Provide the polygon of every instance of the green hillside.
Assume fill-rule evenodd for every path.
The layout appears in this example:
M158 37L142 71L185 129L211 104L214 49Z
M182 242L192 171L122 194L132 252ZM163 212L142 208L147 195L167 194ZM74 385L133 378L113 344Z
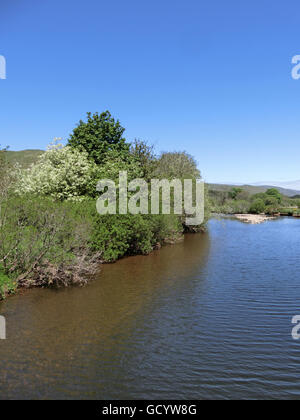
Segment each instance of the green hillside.
M12 164L18 163L24 168L28 168L32 163L36 162L38 158L43 152L42 150L24 150L22 151L9 151L5 152L7 160Z

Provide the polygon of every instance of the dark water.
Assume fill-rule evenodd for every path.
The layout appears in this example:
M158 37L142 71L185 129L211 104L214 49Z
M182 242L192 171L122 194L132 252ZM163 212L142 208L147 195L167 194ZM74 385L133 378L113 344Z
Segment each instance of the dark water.
M116 264L105 266L100 277L87 287L57 291L33 290L9 299L0 305L0 313L6 316L8 340L0 342L0 398L79 398L83 399L178 398L300 398L300 343L291 339L291 318L300 312L300 219L281 219L273 222L252 226L229 220L211 220L208 234L186 236L184 243L163 248L150 256L125 259Z

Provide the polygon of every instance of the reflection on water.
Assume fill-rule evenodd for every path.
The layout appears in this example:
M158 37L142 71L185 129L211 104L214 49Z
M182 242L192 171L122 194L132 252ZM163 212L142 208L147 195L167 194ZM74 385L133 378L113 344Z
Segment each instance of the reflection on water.
M8 340L0 342L0 398L128 398L224 398L297 397L300 393L299 344L291 339L291 317L297 313L300 294L299 269L300 221L292 219L283 219L258 226L245 225L235 221L210 221L209 233L201 235L187 235L182 243L164 248L146 257L125 258L116 264L106 265L97 279L85 288L72 288L58 291L48 290L33 290L9 299L0 305L0 313L6 316Z

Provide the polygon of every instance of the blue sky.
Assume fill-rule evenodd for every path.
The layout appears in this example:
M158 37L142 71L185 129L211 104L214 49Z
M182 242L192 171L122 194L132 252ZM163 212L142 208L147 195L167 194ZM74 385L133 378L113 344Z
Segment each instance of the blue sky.
M299 1L282 2L267 0L242 1L160 0L112 0L108 1L96 0L26 0L1 0L0 54L7 58L7 80L0 80L0 143L14 150L29 148L45 148L55 136L66 139L79 120L88 112L108 110L125 126L127 139L142 138L154 144L158 151L186 150L195 156L205 180L212 182L247 182L300 179L299 159L300 153L300 82L291 78L291 58L300 52Z

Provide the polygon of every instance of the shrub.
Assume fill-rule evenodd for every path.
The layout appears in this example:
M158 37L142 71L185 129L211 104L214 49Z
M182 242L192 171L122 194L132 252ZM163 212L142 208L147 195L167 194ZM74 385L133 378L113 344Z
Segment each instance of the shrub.
M88 254L89 241L92 223L89 217L88 208L81 203L63 203L55 202L49 198L35 198L27 195L20 197L11 197L1 203L0 224L0 261L3 273L16 280L18 284L27 286L41 284L39 278L32 280L39 271L42 266L50 266L54 269L66 267L77 264L77 256L84 256ZM49 272L48 280L45 276L44 281L50 284L52 280Z
M173 215L130 215L99 215L97 214L94 219L94 225L91 242L92 250L100 252L105 262L110 262L114 261L126 255L148 254L152 251L155 245L159 243L161 244L165 241L173 241L177 240L183 229L178 217Z
M16 282L11 279L6 275L4 274L3 267L0 266L0 300L5 299L7 295L14 293L16 289Z
M132 254L147 254L152 250L153 234L151 230L150 224L145 221L142 215L129 215L97 215L94 220L94 226L91 240L93 250L100 251L105 261L115 261L122 256Z
M95 191L98 178L98 167L88 159L88 155L84 152L80 152L69 147L64 147L59 145L51 145L46 152L39 159L36 164L32 165L29 169L21 170L19 174L19 180L16 187L16 192L20 195L25 193L44 196L49 196L57 200L81 200L92 191Z
M265 204L263 200L259 198L252 203L252 204L250 208L250 212L252 213L259 214L264 212L265 210Z

